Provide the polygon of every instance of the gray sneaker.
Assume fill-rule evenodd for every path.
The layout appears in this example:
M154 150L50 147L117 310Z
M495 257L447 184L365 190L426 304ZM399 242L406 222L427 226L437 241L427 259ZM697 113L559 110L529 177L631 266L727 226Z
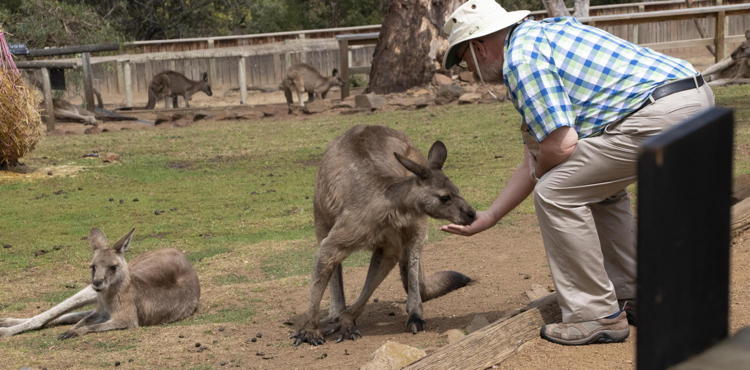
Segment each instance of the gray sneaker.
M552 342L565 345L584 345L598 343L611 343L624 341L629 335L629 329L628 322L625 311L621 311L617 317L610 319L604 318L596 320L571 323L563 323L547 324L541 328L541 336L546 339Z

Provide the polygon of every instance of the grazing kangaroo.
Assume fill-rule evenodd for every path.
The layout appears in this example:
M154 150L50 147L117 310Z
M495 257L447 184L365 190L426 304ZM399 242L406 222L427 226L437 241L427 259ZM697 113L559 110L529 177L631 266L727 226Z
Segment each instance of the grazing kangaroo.
M200 290L197 274L185 256L177 249L161 249L145 253L136 258L128 265L123 254L128 249L135 228L110 247L103 232L95 228L90 231L89 241L93 249L91 268L92 283L71 297L47 311L34 317L26 319L16 319L12 318L0 319L0 337L11 336L19 333L44 327L77 323L72 329L60 335L58 339L65 339L89 333L128 328L172 322L188 317L196 311L199 302ZM96 309L89 311L67 313L73 310L96 302Z
M288 113L292 113L293 102L292 91L296 93L300 106L304 107L304 102L301 95L303 91L308 93L308 102L314 101L316 95L319 95L323 100L332 86L343 86L343 81L338 75L337 69L333 68L331 77L324 77L313 67L307 64L301 63L292 66L287 71L286 76L279 87L284 92L288 106Z
M178 105L178 96L182 96L188 108L191 96L197 92L202 91L208 96L212 96L212 91L208 79L208 75L206 72L202 73L200 80L196 81L191 80L182 74L174 71L164 71L155 75L152 79L149 85L148 96L148 102L144 109L152 109L156 106L157 99L165 97L165 108L168 108L168 97L172 98L172 104L175 109Z
M437 273L426 279L422 268L421 253L427 234L428 216L462 224L470 224L475 219L476 213L459 194L459 190L441 170L448 153L445 146L440 140L433 144L426 161L403 133L383 126L359 126L350 129L331 143L323 156L317 176L314 204L314 216L316 235L319 245L311 283L309 309L306 323L293 335L295 345L305 342L316 345L326 342L318 321L320 301L330 278L331 300L328 319L335 325L326 334L338 333L338 341L362 337L355 323L371 295L395 265L399 263L402 282L407 293L408 331L415 333L425 329L422 314L422 302L438 297L468 284L471 278L457 272L445 271ZM346 308L343 286L341 261L358 249L367 249L373 252L366 280L360 296L352 306Z

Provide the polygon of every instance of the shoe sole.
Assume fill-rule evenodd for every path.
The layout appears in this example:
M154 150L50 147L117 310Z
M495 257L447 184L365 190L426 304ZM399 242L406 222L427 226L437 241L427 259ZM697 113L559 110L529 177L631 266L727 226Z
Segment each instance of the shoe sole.
M602 330L588 337L577 340L565 340L548 336L544 332L544 326L540 330L541 337L551 342L563 345L575 346L576 345L584 345L602 343L617 343L625 341L629 335L629 329L615 330Z

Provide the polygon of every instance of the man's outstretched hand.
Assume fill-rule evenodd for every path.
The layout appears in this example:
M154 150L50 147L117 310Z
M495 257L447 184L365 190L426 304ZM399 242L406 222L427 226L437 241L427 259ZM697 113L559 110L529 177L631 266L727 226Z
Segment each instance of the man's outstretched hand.
M446 232L466 236L470 236L483 231L495 225L497 222L487 211L476 211L476 218L472 224L468 225L463 225L451 224L442 226L439 230Z

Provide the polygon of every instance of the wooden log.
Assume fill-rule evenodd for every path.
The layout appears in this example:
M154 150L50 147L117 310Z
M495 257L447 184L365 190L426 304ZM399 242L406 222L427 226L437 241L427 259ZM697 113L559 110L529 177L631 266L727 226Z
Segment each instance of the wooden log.
M341 89L341 99L344 100L349 94L349 57L348 59L349 53L348 54L349 47L348 40L344 39L339 39L339 64L340 62L339 70L340 76L344 83Z
M746 198L732 207L732 211L731 232L733 237L738 235L746 230L750 229L750 198Z
M94 99L93 80L93 72L91 66L91 56L89 52L85 52L81 54L81 61L83 73L84 101L86 109L93 112L96 108Z
M124 61L124 80L125 90L126 102L126 106L131 107L133 104L133 95L132 84L131 69L131 65L130 61Z
M561 314L556 299L556 294L551 294L531 303L524 309L518 310L467 336L455 343L444 346L435 352L404 368L407 369L485 369L501 362L513 355L521 345L530 340L539 336L540 329L544 324L561 321Z

